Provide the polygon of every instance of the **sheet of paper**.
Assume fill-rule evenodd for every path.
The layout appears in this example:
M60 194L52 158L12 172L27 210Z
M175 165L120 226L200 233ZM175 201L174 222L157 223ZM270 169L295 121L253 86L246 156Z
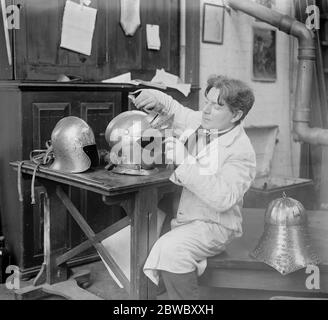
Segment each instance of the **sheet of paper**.
M116 263L121 269L129 281L130 279L130 241L131 227L127 226L119 231L113 235L102 241L102 243L107 251L110 253ZM104 260L102 259L109 273L114 280L121 289L123 286L116 276L114 274L110 267L106 264Z
M152 25L148 24L146 25L147 43L147 48L151 50L160 50L161 44L159 32L159 25Z
M175 75L171 74L167 72L163 69L157 69L155 75L151 81L156 82L161 82L166 84L167 85L174 85L178 84L179 80L179 77Z
M101 81L104 83L123 83L132 84L136 84L136 82L131 80L131 72L130 72L119 75L115 77Z
M180 79L175 75L168 73L163 69L159 70L157 68L155 77L150 81L145 81L137 79L131 81L131 72L125 73L121 75L108 79L101 81L104 83L123 83L128 84L137 85L141 84L165 90L167 89L167 87L175 88L186 96L188 96L190 92L191 86L190 84L179 83Z
M174 88L179 91L187 97L189 94L191 89L191 85L187 84L179 83L180 80L178 76L171 74L167 72L163 69L159 70L157 69L154 77L151 81L151 82L162 83L166 85L167 87Z
M97 12L97 9L92 8L67 0L64 11L62 26L61 42L60 46L67 49L84 54L90 56L92 48L92 40L94 32Z

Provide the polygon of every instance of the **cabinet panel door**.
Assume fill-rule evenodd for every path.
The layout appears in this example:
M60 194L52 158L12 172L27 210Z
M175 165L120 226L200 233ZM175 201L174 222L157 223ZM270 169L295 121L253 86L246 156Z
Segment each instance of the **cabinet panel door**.
M108 125L110 121L114 118L117 113L115 109L115 102L94 102L92 103L81 103L81 118L85 120L89 125L92 129L95 135L96 142L98 150L105 150L109 148L105 139L105 132Z
M56 125L59 120L71 114L71 107L70 103L33 103L33 149L44 149L47 141L51 139L51 134L53 129Z
M60 47L63 15L66 0L16 0L21 6L21 28L15 32L16 74L16 79L41 80L56 80L60 74L72 75L81 77L84 81L93 80L102 80L108 73L106 59L106 20L107 18L106 13L107 1L103 0L92 0L90 7L98 9L94 34L92 42L92 50L90 56L71 51Z

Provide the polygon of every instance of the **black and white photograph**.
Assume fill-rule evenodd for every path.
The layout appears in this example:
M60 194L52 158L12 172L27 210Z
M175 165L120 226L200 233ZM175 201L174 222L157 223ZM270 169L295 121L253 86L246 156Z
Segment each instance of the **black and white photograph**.
M6 301L49 300L105 301L108 319L153 319L188 315L201 319L222 317L223 301L291 301L328 300L328 1L273 0L0 0L0 305ZM63 309L50 306L44 315ZM98 303L89 312L98 313Z

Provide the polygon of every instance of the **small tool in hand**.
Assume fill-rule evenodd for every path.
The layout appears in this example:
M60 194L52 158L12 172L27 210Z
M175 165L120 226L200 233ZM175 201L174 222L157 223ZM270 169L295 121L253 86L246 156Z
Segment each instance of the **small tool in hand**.
M172 125L173 123L174 115L169 115L168 113L162 112L159 113L154 111L150 111L143 109L141 110L147 114L147 120L152 128L154 129L161 130L169 129ZM136 95L140 94L142 90L138 90L128 95L128 97L131 101L134 105L136 100Z

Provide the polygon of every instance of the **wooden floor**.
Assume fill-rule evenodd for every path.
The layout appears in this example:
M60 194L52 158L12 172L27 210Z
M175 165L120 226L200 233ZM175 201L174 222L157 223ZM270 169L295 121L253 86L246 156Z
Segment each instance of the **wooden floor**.
M92 285L87 290L106 300L129 300L128 296L123 289L119 288L109 275L105 267L101 261L73 269L76 271L86 269L91 271L92 279ZM215 288L209 288L201 287L201 300L267 300L275 296L289 296L286 293L262 291L246 290L222 290ZM3 283L0 287L0 300L14 300L14 295L13 291L7 289ZM32 280L28 281L23 281L20 286L24 287L30 285ZM167 300L167 294L164 294L158 297L159 300ZM63 300L59 297L54 296L46 299L55 300Z

